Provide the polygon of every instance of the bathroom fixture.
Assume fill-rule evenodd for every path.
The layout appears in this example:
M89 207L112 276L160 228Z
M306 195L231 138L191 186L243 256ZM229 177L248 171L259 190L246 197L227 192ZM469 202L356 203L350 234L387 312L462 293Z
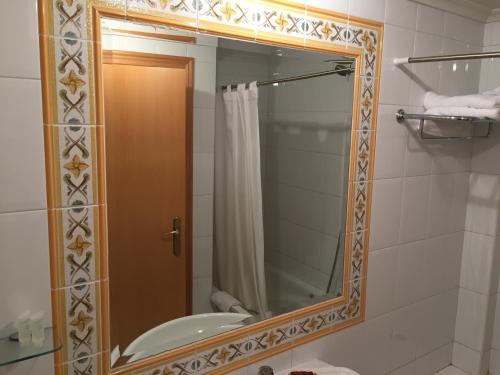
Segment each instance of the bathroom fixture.
M274 371L272 367L271 366L263 365L265 366L261 366L258 371L258 375L274 375Z
M244 326L243 320L252 316L249 314L227 313L208 313L183 317L175 320L169 321L154 328L146 332L133 341L123 352L122 355L131 356L129 362L148 357L164 351L201 340L205 338L209 337Z
M343 367L337 367L329 364L320 360L315 359L292 367L291 369L284 370L277 373L276 375L289 375L293 371L311 371L318 375L359 375L358 373L350 369Z
M436 56L416 57L408 57L394 58L393 62L395 66L396 65L411 64L415 63L436 62L446 61L467 60L479 59L496 58L500 58L500 52L487 52L485 53L457 54Z
M323 71L307 74L282 78L274 80L262 81L257 81L257 86L275 85L281 83L289 82L307 79L325 76L335 74L339 74L344 76L353 73L355 70L352 68L341 68L339 69L335 68L335 69ZM236 84L231 85L231 89L236 89L238 85ZM223 88L227 88L229 86L223 86Z
M45 339L42 345L37 347L31 343L25 346L20 346L19 342L15 339L15 335L4 338L0 338L0 367L23 361L59 351L63 346L61 341L56 337L53 328L45 328Z
M417 129L421 138L427 140L469 140L473 138L486 138L490 135L493 123L497 123L498 121L493 119L487 118L468 117L452 116L427 115L423 114L412 114L406 113L403 109L397 110L396 117L397 123L401 123L407 120L415 119L420 121L419 125ZM486 134L480 135L458 136L430 136L425 131L425 125L426 121L458 121L467 124L473 125L484 124L488 124L487 130Z
M489 59L500 58L500 52L481 52L479 53L467 53L452 55L433 56L417 57L396 57L393 61L395 66L396 65L411 64L415 64L427 62L452 61L459 60L468 60Z
M304 43L304 33L292 31L289 17L303 14L303 6L272 0L259 3L251 11L282 13L289 23L286 30L274 24L285 24L282 17L271 17L271 28L256 36L254 26L240 23L232 10L231 20L220 19L211 14L201 20L197 10L171 7L160 8L157 2L149 1L125 11L115 3L83 0L86 11L78 15L78 23L88 26L75 30L73 23L58 22L75 11L76 2L60 2L60 7L44 6L40 15L40 34L50 36L41 40L42 77L44 116L59 124L106 124L106 129L75 126L53 128L47 140L47 181L54 196L49 205L56 217L50 221L50 230L59 241L50 241L51 262L62 261L61 267L51 267L52 276L57 282L54 289L75 294L53 293L54 323L65 329L63 354L55 358L57 369L68 363L89 364L104 374L113 373L109 352L119 343L122 350L137 337L170 319L211 311L208 296L212 289L210 250L192 258L193 232L203 237L200 248L211 248L213 243L213 205L207 191L199 191L196 180L208 181L190 173L194 156L191 132L203 140L201 148L212 144L213 132L196 134L200 120L213 126L215 87L252 79L259 81L310 73L311 59L300 57L305 53L314 54L318 65L315 72L334 68L325 58L355 59L356 79L320 78L305 85L291 84L284 90L267 90L272 94L287 94L283 113L291 115L267 126L267 130L283 134L278 138L298 142L313 140L315 147L331 160L330 147L345 146L354 133L357 137L338 161L338 170L347 176L339 198L349 200L338 207L321 204L337 221L336 210L346 208L346 217L342 226L352 234L352 241L346 241L344 250L353 256L342 264L343 280L355 280L342 288L342 296L325 300L314 308L289 311L283 316L265 315L266 323L252 325L167 352L125 368L118 372L154 372L180 368L194 352L197 359L210 360L208 371L220 372L259 360L310 340L359 323L364 320L368 243L364 230L370 226L371 188L363 182L372 180L373 168L369 168L375 151L373 132L376 128L379 82L375 77L381 66L383 24L360 19L353 23L344 15L310 9L307 14L307 23L329 25L319 30L307 29L315 38ZM103 34L99 22L105 15L115 20L154 22L162 26L179 26L179 34L195 37L204 54L187 52L194 48L157 48L162 41L157 38L153 42L138 38L120 45L134 51L123 51L111 40L112 32ZM227 76L217 82L214 58L224 39L230 45L247 43L239 51L267 55L258 74L248 75L249 58L241 58L243 69L233 73L231 69L219 70ZM300 178L300 185L313 185L330 191L330 186L323 183L325 174L333 170L329 162L302 164L302 158L290 158L292 167L308 173ZM130 110L122 119L138 123L123 138L110 136L107 97L117 101L113 108ZM186 141L174 144L187 159L174 158L174 147L144 145L136 136L145 136L150 129L148 141L171 141L171 137L159 137L158 132L172 130L174 122L186 125L173 135L186 135ZM270 336L278 326L294 331L302 318L317 321L298 337L290 335L263 347L254 343L256 335ZM281 77L270 76L269 62L288 61L270 56L276 47L296 48L289 58L308 63L305 68L287 65ZM135 199L120 199L111 192L108 157L125 168L115 183L117 195L127 188L141 188ZM171 219L177 215L183 218L181 256L173 257L171 239L161 235L171 229ZM186 180L185 199L176 193L171 200L156 181L160 178L168 179L170 189L174 180ZM130 173L131 164L144 160L131 154L137 146L141 158L151 154L151 174ZM332 17L361 38L333 38ZM124 220L111 229L109 212L115 207L135 209L135 214L118 215ZM201 212L192 220L177 209L166 213L158 208L165 201L184 204L186 213ZM299 231L286 227L293 235L285 249L310 246ZM133 69L141 72L175 76L176 80L154 77L146 81L128 71ZM86 52L62 66L57 56L78 50ZM116 73L134 82L117 79L117 85L106 90L107 73ZM304 207L305 197L292 195L285 208ZM79 345L82 336L102 355L90 356L87 349ZM122 64L134 54L144 53L142 64ZM349 311L334 320L325 318L335 307ZM157 162L161 159L178 167L175 173L168 173ZM169 116L152 117L165 106L177 110ZM126 150L112 155L113 149L105 146L108 139ZM226 349L245 348L245 356L226 355ZM321 225L316 230L337 236L336 228ZM75 31L79 39L67 40L56 37ZM211 352L224 355L223 360L211 361ZM329 265L333 258L335 245L326 254ZM156 92L143 86L133 91L133 85L151 84ZM125 257L122 250L129 246L136 252ZM159 307L177 309L168 317ZM331 115L332 105L341 112L338 117ZM68 142L69 154L61 147L63 139ZM177 89L176 95L156 91ZM89 266L84 269L75 267L73 261ZM124 104L124 96L139 107ZM128 358L120 358L116 366L123 366ZM194 64L209 57L211 64ZM195 107L212 110L208 113L197 111ZM121 35L115 39L126 41L129 36ZM76 327L76 318L86 322ZM149 226L153 214L159 218ZM119 69L108 69L109 65L119 65ZM115 49L112 57L104 52ZM307 305L316 304L310 297ZM216 44L208 39L218 37ZM195 71L202 79L194 79ZM348 176L355 176L354 185ZM145 128L146 119L152 127ZM325 118L315 115L325 112Z

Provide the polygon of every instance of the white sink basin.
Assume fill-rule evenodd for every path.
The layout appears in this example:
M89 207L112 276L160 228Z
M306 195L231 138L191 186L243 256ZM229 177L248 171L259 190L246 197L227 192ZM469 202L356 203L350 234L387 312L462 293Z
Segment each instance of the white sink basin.
M280 371L275 375L289 375L291 371L310 371L314 372L318 375L359 375L358 373L350 369L345 368L341 367L336 367L322 361L318 360L313 360L294 367L288 370Z
M250 314L228 313L209 313L189 316L170 321L156 327L146 332L133 341L125 350L121 355L132 356L127 362L132 362L144 358L203 339L244 326L243 320L252 316Z

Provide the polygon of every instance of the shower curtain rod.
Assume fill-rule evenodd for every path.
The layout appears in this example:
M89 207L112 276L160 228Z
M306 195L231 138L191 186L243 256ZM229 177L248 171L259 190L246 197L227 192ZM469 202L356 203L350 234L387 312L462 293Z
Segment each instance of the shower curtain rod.
M434 56L418 57L409 57L395 58L393 61L395 65L410 64L416 63L435 62L447 61L462 60L480 59L495 58L500 58L500 52L488 52L484 53L457 54L449 55Z
M350 74L354 72L354 68L339 68L335 69L313 73L302 75L280 78L280 79L264 81L257 81L257 86L263 86L276 84L300 80L325 76L335 74L341 74L345 75ZM230 89L237 88L238 84L232 84ZM221 87L224 89L230 85L225 85Z

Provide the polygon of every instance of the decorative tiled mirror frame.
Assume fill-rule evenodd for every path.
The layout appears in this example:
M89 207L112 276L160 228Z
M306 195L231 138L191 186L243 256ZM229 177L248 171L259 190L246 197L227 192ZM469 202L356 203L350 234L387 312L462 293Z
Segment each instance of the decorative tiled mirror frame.
M185 375L227 372L330 333L364 321L371 193L381 58L383 24L281 0L38 0L40 36L47 187L48 194L53 324L65 347L55 355L56 374L84 375L115 374ZM223 36L325 52L340 53L356 58L346 232L343 296L336 298L146 359L118 369L109 369L109 326L104 139L104 130L101 77L100 16L107 16L166 25Z

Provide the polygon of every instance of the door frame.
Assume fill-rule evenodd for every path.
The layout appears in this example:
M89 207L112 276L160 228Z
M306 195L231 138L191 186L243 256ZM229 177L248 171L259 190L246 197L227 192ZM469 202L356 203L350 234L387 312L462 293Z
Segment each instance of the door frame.
M185 237L184 242L185 261L186 265L185 273L186 277L186 315L192 315L193 262L192 250L193 236L192 229L193 211L193 112L194 62L193 58L160 54L145 53L141 52L125 51L102 49L102 64L144 66L151 67L182 68L186 70L188 75L186 89L185 153L184 157L186 174L185 179L185 217L182 224L182 231ZM102 115L105 116L105 107Z

